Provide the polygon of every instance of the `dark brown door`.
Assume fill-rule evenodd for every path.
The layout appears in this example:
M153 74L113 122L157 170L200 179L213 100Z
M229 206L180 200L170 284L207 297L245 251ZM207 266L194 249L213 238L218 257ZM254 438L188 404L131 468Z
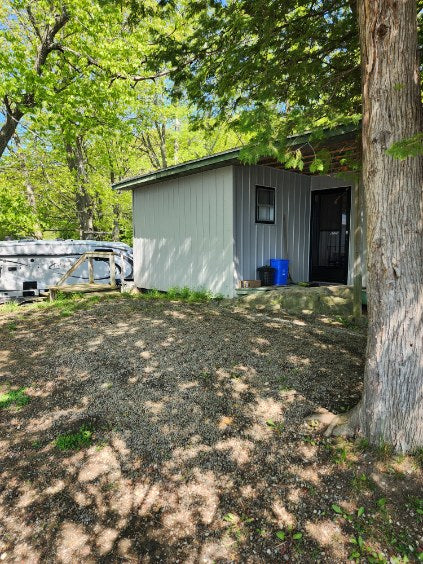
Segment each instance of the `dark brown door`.
M351 188L342 188L314 191L312 193L311 236L310 280L326 282L347 283L348 267L349 233L350 220Z

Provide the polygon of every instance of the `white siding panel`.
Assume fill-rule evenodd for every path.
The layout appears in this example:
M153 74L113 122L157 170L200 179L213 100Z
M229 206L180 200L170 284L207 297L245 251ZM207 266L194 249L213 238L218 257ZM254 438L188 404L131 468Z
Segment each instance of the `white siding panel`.
M232 296L234 288L233 235L233 168L229 166L167 181L134 190L133 196L134 230L134 260L135 282L138 287L165 290L175 286L195 288L204 287L216 293Z

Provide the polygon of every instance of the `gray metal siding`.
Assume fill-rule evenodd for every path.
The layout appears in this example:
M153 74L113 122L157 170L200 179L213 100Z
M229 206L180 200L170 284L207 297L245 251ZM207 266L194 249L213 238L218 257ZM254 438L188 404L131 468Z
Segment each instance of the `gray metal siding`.
M309 262L310 196L310 177L296 173L278 170L270 167L258 165L254 166L234 166L235 257L236 281L257 278L256 268L269 263L270 258L289 258L291 276L296 281L308 280ZM260 224L255 221L255 185L260 185L275 188L275 224Z
M134 248L134 260L135 282L138 287L165 290L176 286L201 287L232 297L234 288L233 243L233 178L232 165L184 177L169 180L134 190L133 196Z

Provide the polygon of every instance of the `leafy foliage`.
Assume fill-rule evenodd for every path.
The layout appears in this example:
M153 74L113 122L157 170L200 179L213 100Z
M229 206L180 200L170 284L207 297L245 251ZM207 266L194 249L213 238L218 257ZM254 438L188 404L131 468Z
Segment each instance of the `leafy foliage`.
M388 154L392 156L400 159L404 159L410 157L416 157L423 154L423 133L419 133L409 138L399 141L391 146L387 151Z
M263 155L276 157L287 166L301 168L301 154L290 151L286 143L290 135L312 129L316 131L309 143L317 141L325 128L344 123L357 123L361 110L361 90L357 19L355 11L355 3L348 0L289 0L282 2L275 0L230 0L226 2L211 0L198 0L181 5L181 21L190 18L194 23L185 35L160 36L161 42L160 58L175 66L171 76L175 83L174 94L179 96L186 92L197 108L196 119L200 120L210 116L217 117L217 123L227 122L243 135L252 135L248 148L243 154L246 162L253 162ZM326 157L317 154L312 170L324 172L326 167Z
M119 193L111 191L111 184L124 177L215 152L238 143L236 135L222 126L212 133L205 129L193 130L188 119L188 106L184 99L174 104L167 95L166 69L160 64L153 71L149 67L155 47L151 34L172 31L176 16L171 6L160 5L154 0L143 1L137 9L138 23L134 25L129 3L97 0L76 0L66 5L55 1L6 0L0 8L0 97L3 101L4 120L0 125L0 141L7 141L7 150L2 155L0 169L0 238L29 236L49 238L88 238L121 240L131 244L132 236L130 192ZM15 132L4 133L9 119Z

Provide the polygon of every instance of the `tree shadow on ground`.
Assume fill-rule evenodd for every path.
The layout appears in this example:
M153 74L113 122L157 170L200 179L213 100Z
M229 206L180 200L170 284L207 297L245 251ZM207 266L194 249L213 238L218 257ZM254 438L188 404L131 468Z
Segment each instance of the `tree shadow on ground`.
M365 342L362 333L325 323L323 319L263 315L215 305L196 305L123 299L103 302L64 319L54 312L31 312L3 318L1 379L9 387L25 387L32 401L18 410L12 406L1 411L1 447L0 526L3 531L0 550L8 561L143 561L196 562L345 561L355 548L350 538L362 537L366 543L359 551L380 550L397 554L399 549L390 542L408 528L404 543L416 542L418 527L412 502L416 497L416 470L408 460L381 463L370 453L360 454L351 444L321 439L303 420L319 406L338 411L354 405L360 395L362 360ZM94 429L93 445L76 451L61 451L54 445L58 435L77 432L83 425ZM360 506L366 507L363 515L357 516ZM343 508L339 516L332 506Z

